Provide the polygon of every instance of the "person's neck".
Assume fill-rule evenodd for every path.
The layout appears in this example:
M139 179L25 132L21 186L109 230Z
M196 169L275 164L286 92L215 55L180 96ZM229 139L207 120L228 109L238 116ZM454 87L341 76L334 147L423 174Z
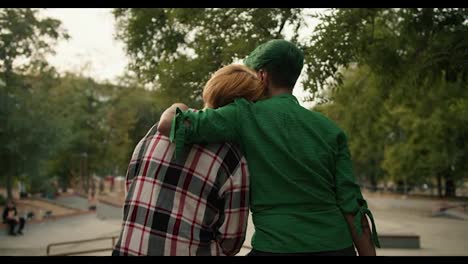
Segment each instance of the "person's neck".
M290 89L285 87L282 87L278 88L270 88L269 90L270 96L275 96L285 94L292 94L292 89Z

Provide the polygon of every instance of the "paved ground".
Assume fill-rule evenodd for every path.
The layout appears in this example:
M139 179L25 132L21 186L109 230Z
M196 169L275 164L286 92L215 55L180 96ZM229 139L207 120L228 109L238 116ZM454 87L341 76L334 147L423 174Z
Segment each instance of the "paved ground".
M98 203L97 210L97 215L99 219L110 219L121 220L123 211L122 209L117 207L102 203ZM63 197L53 200L57 203L70 207L82 210L88 210L88 202L85 198L78 196L72 196L68 197Z
M109 236L118 235L121 225L121 208L114 207L104 204L98 204L96 213L77 216L65 217L60 219L47 221L42 223L27 224L23 236L18 236L14 237L8 236L6 230L0 230L0 255L10 255L14 256L29 255L35 256L46 255L47 244L77 240L90 239ZM112 242L109 240L80 245L67 245L52 248L52 254L70 251L80 251L89 249L110 247ZM88 206L87 199L77 196L56 198L53 203L62 205L79 210L87 210ZM94 253L91 255L109 255L110 251L101 253Z
M46 254L46 248L48 244L73 240L89 239L117 234L120 229L120 221L110 220L101 220L94 214L85 215L65 218L26 226L23 236L10 237L6 235L6 230L0 230L0 255L10 255L14 256L25 255L37 256ZM82 247L78 247L74 246L70 247L60 248L58 254L62 250L86 250ZM109 240L107 244L112 244ZM93 247L97 245L94 243Z
M88 210L88 200L82 197L78 196L67 196L65 197L58 197L53 201L58 204L81 210Z
M378 255L389 255L432 256L437 255L444 256L468 256L468 223L465 212L465 219L455 219L447 217L432 217L432 210L438 206L441 202L436 200L410 199L404 197L394 198L379 197L378 195L372 195L367 194L367 198L369 206L373 212L379 233L383 234L402 233L413 233L420 236L421 245L421 249L412 250L390 249L384 249L378 250ZM452 202L448 204L461 204ZM456 208L451 210L459 212Z
M440 202L428 200L408 199L401 197L386 197L375 195L365 195L375 218L379 234L414 233L420 236L421 242L421 249L406 250L402 249L378 249L378 255L395 256L427 256L441 255L468 256L468 220L454 219L446 217L432 217L431 212ZM24 236L16 237L6 236L6 230L0 230L0 255L45 255L47 244L73 240L87 239L112 235L118 235L120 229L122 209L104 204L99 204L96 214L85 215L65 218L27 226ZM54 249L53 253L68 251L84 250L92 248L108 247L111 242L109 240L86 245L78 246L68 246ZM69 199L60 199L56 201L78 209L87 208L86 199L79 197L66 197ZM251 221L248 228L248 236L244 245L250 245L250 240L253 233L253 226ZM93 253L88 255L110 255L110 252ZM245 255L249 250L244 248L238 255Z

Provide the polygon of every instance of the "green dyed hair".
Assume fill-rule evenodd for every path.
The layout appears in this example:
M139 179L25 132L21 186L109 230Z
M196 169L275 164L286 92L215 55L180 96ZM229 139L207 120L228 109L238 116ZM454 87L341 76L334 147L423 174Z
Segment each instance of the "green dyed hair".
M270 73L271 79L275 85L288 87L292 89L294 86L301 72L303 66L304 56L303 52L293 43L282 39L274 39L260 45L253 51L249 55L244 61L244 64L248 67L256 71L263 69Z

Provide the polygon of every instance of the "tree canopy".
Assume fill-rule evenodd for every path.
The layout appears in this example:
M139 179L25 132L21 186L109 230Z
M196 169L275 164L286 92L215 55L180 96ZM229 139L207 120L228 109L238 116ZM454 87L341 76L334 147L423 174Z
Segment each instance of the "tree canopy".
M101 83L77 73L61 73L46 63L45 55L53 53L56 42L69 38L59 20L41 16L38 9L4 9L0 10L0 167L0 181L6 185L10 198L14 181L20 180L28 184L30 191L50 190L51 180L57 180L66 187L74 180L82 181L84 190L89 190L91 176L124 175L132 152L138 142L155 123L164 109L174 102L183 102L195 107L202 107L201 94L204 84L218 68L234 62L240 62L258 45L271 39L281 38L294 41L304 50L305 61L302 84L316 104L313 110L322 112L344 129L347 135L357 177L362 182L374 187L381 183L391 182L402 185L438 184L439 195L456 196L456 188L466 181L468 148L468 8L382 8L330 9L314 16L318 23L314 29L305 27L309 19L308 10L297 8L168 8L150 9L117 8L112 11L116 22L115 36L123 42L130 62L127 73L114 83Z
M465 167L467 124L466 116L468 64L468 8L430 8L404 9L339 9L322 16L322 20L311 39L311 44L308 49L309 61L305 85L323 105L316 108L327 113L346 129L350 136L350 143L357 167L375 184L375 179L390 179L412 183L429 182L435 176L440 184L441 177L445 178L446 195L455 196L455 181L466 178Z

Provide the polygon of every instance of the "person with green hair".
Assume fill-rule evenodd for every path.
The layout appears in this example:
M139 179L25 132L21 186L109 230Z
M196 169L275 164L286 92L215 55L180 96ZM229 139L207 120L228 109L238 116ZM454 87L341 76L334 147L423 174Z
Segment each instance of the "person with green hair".
M240 145L249 165L250 181L250 204L255 230L252 240L253 249L248 255L252 256L273 255L356 255L355 246L359 255L376 256L375 246L379 246L374 220L354 176L347 138L343 130L322 114L302 107L292 92L303 67L304 54L294 43L276 38L257 47L245 60L245 65L254 70L264 86L268 90L269 98L255 102L251 102L241 98L223 107L195 112L185 111L188 107L182 103L175 104L164 112L159 123L158 130L172 139L180 149L186 144L198 143L235 142ZM372 231L369 226L367 216L372 224Z

